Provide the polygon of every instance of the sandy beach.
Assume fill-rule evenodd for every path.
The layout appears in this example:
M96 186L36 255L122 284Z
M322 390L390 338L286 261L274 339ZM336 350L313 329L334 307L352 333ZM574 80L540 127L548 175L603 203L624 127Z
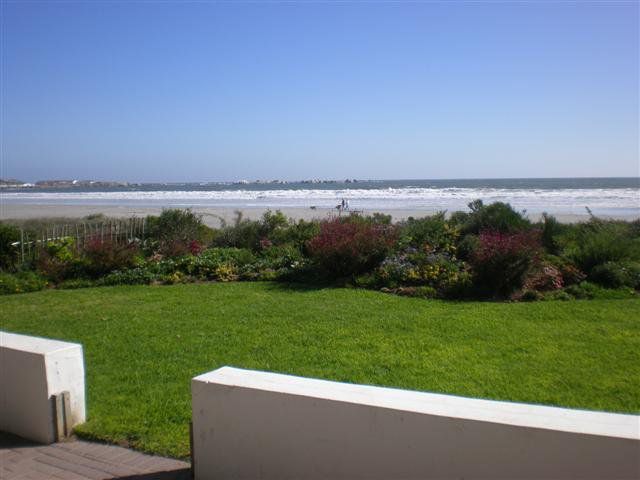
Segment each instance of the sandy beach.
M0 220L44 218L58 219L67 218L79 218L91 215L102 214L106 216L119 218L142 217L149 215L157 215L162 211L162 207L109 206L101 205L49 205L5 204L0 206ZM191 209L202 216L204 222L211 227L220 227L224 222L232 223L236 216L238 209L226 207L195 207ZM283 213L292 219L324 219L336 216L338 212L334 209L318 207L314 209L308 208L279 208ZM362 214L382 213L391 215L395 222L410 217L421 217L433 214L438 210L420 209L390 209L386 210L359 210ZM589 220L586 211L584 215L572 214L554 214L560 222L571 223ZM245 207L241 209L244 218L253 219L259 219L268 208L251 208ZM637 215L607 217L626 220L638 219ZM540 214L530 214L531 220L536 221L540 218Z

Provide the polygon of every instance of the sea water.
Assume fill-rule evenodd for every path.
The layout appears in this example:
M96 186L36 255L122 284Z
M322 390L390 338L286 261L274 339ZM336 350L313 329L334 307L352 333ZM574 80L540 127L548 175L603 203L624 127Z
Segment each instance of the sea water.
M338 181L321 183L302 182L242 183L189 183L139 184L122 187L73 187L61 189L24 188L1 191L2 202L9 204L87 205L111 205L141 207L172 207L287 208L332 208L345 199L353 210L403 210L446 211L465 210L469 202L480 199L487 203L496 201L507 202L516 208L530 213L585 214L588 207L595 215L640 216L640 178L501 179Z

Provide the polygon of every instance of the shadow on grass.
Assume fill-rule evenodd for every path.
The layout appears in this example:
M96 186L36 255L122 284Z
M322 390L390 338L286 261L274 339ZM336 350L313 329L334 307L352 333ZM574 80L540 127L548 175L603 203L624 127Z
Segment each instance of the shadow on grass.
M268 290L284 291L285 292L310 292L333 288L339 288L344 285L336 285L335 283L325 282L304 283L302 282L270 282L266 284Z

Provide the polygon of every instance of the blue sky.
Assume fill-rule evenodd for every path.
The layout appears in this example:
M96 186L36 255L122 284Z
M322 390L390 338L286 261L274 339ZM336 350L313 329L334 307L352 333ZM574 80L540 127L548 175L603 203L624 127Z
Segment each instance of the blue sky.
M2 156L0 175L30 181L48 178L82 178L139 181L205 181L247 179L360 178L451 178L629 176L639 175L639 8L637 2L306 2L42 2L2 2Z

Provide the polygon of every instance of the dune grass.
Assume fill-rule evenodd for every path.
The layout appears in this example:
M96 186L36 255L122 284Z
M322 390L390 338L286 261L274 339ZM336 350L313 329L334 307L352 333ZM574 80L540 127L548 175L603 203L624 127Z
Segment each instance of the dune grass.
M188 456L188 423L190 419L190 377L227 365L331 379L477 397L621 412L640 412L640 299L525 303L460 303L403 298L365 290L293 288L271 283L232 283L98 288L47 292L0 297L0 324L3 330L81 342L85 352L89 421L77 430L81 436L129 445L142 450L178 457Z

